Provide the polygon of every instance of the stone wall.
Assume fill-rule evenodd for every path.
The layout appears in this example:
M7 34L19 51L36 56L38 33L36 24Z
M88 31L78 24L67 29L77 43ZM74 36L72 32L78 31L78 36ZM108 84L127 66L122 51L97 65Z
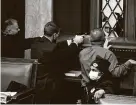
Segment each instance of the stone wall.
M35 37L39 36L43 34L43 30L44 24L51 20L52 20L52 0L26 0L25 3L25 38L34 37Z

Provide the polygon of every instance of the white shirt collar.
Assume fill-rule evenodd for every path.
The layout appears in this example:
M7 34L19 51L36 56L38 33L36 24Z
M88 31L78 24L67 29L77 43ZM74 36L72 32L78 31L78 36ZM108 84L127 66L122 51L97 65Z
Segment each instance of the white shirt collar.
M39 37L45 37L51 42L53 41L48 37L44 35Z

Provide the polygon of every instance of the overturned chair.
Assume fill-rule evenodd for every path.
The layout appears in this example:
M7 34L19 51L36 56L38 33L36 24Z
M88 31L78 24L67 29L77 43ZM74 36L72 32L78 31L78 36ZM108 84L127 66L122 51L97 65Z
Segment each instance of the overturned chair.
M1 92L10 91L12 91L13 86L10 85L14 85L16 82L23 85L23 86L27 86L25 87L27 88L19 92L13 96L11 98L9 102L7 103L13 104L11 103L20 104L31 104L35 103L35 92L34 92L36 84L37 69L38 61L33 59L29 59L15 58L1 58ZM15 88L14 89L14 91L16 91ZM10 86L12 87L9 87Z

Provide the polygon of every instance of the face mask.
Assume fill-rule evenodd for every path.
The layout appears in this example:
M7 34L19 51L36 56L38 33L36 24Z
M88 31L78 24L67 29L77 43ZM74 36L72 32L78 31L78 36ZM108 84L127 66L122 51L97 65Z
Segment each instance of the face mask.
M94 71L90 71L89 76L90 79L93 80L97 80L102 76L99 76L99 72Z

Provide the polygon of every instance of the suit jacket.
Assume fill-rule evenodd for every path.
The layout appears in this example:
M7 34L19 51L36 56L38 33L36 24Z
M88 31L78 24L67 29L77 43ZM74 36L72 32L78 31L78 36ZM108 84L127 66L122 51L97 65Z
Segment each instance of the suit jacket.
M63 41L59 43L57 43L56 49L59 50L60 50L60 58L64 58L62 60L63 64L65 60L66 67L67 66L69 66L68 70L80 70L81 66L80 68L79 55L80 49L79 45L77 48L77 45L74 43L73 43L69 46L68 47L67 41ZM63 53L62 51L61 53L62 49L64 49Z
M60 75L60 74L64 74L64 72L66 72L72 69L73 69L75 68L73 67L77 65L75 65L73 65L77 63L78 66L79 63L78 60L79 62L78 58L79 50L76 44L74 43L72 43L72 44L68 46L66 41L62 41L64 42L57 43L56 47L54 49L51 53L44 52L43 57L39 60L45 65L46 71L47 69L49 73L54 76L57 76L57 74Z
M2 32L1 35L1 55L2 57L17 58L23 58L24 56L24 52L26 49L30 49L31 47L32 42L37 39L39 39L39 37L37 38L31 38L25 39L24 37L20 36L20 33L19 33L16 35L9 35L5 36Z
M31 58L34 59L38 59L39 61L42 65L40 69L41 69L39 75L42 75L47 73L54 77L60 75L60 74L62 75L69 70L74 69L80 68L79 60L78 56L79 52L79 50L78 46L74 43L68 46L67 41L63 41L58 43L57 44L52 42L45 37L37 37L35 38L31 38L27 39L25 43L26 43L27 47L31 46ZM44 68L43 66L44 64Z
M39 59L40 61L41 57L43 57L43 53L51 53L54 49L56 46L56 44L51 42L50 40L45 37L35 37L37 38L29 39L31 41L29 41L31 44L31 58L34 59Z
M48 57L49 54L53 52L54 48L56 47L56 43L52 43L50 40L43 36L44 37L41 37L29 38L25 40L25 48L28 49L26 48L31 48L31 58L34 59L38 59L38 62L42 64L39 64L38 69L38 76L42 76L47 73L48 70L45 68L43 62L41 62L42 60L40 59L46 59L47 60L48 59L49 61L49 58L42 58L44 53L46 53L47 57Z
M21 35L15 35L9 36L11 35L5 36L2 34L1 35L1 57L17 58L23 58L24 56L24 49L23 45L24 45L23 40L24 39L19 36Z

